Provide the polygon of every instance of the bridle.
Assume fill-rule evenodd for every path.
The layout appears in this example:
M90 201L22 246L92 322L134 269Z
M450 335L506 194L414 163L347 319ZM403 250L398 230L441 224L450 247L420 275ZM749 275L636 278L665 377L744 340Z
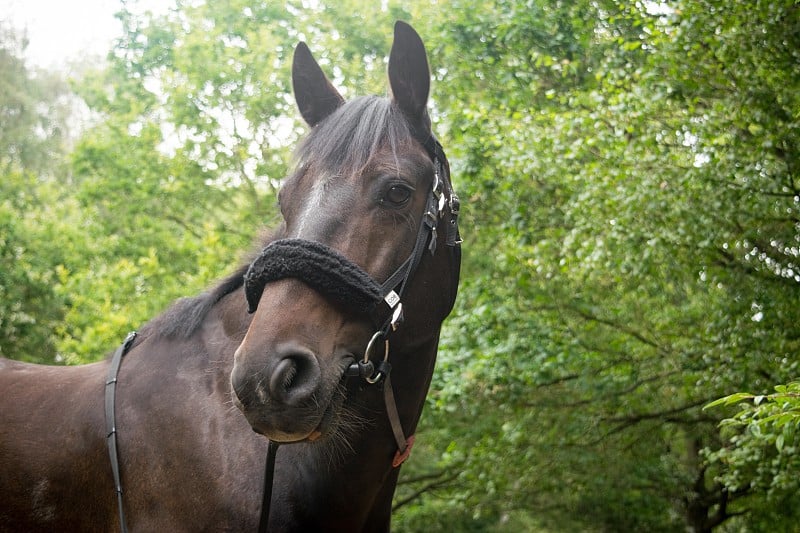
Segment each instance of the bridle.
M251 264L243 277L249 313L255 312L266 283L285 278L300 279L329 299L359 315L369 317L376 328L361 358L352 362L345 371L345 377L359 378L369 385L382 385L387 414L397 447L391 466L399 467L409 455L414 441L414 435L406 437L400 421L391 383L390 338L403 321L402 297L412 276L416 271L427 250L432 256L436 251L441 222L445 224L444 231L446 246L455 247L461 244L458 223L460 201L452 186L448 161L441 145L432 134L422 144L433 162L434 176L411 255L382 283L378 283L360 267L334 250L320 243L301 239L281 239L268 244ZM106 383L105 408L108 447L120 520L120 531L127 533L127 528L123 506L123 493L119 470L115 416L115 396L117 377L122 358L133 346L136 335L133 331L112 356ZM270 440L266 459L259 532L267 532L276 456L279 443Z
M387 415L397 447L391 466L399 467L409 456L415 435L406 436L401 424L391 383L390 338L403 321L402 297L412 276L416 271L426 251L432 255L436 252L440 223L445 223L444 234L446 246L455 247L461 244L458 223L460 201L452 186L448 161L440 143L432 135L422 144L433 162L434 177L420 222L415 243L410 255L383 283L379 283L357 265L334 250L320 243L301 239L281 239L268 244L251 264L244 277L245 291L250 313L255 312L266 283L285 278L298 278L330 300L359 315L369 317L377 327L366 347L363 357L349 365L344 376L363 379L368 385L382 385ZM265 478L259 532L266 532L269 518L275 459L279 443L270 440L265 469Z
M389 376L391 366L388 361L390 333L396 331L403 319L402 296L427 249L433 256L437 247L439 221L446 220L445 237L447 245L453 247L461 244L458 226L460 203L450 180L449 165L440 143L431 135L423 145L431 158L434 166L434 179L429 192L413 249L408 258L381 284L376 281L360 267L334 250L318 242L301 239L281 239L268 244L251 264L244 276L244 286L250 314L255 312L266 283L285 278L298 278L327 298L356 314L369 317L377 328L366 348L362 359L353 363L344 373L350 377L360 377L370 384L378 384ZM382 342L384 346L383 357L374 362L373 356Z

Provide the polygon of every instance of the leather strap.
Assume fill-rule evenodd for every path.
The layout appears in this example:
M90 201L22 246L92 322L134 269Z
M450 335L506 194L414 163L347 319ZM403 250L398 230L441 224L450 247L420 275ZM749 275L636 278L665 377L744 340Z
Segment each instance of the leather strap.
M274 483L274 470L277 451L280 443L270 440L266 459L261 511L258 530L259 533L267 533L271 504L272 491Z
M115 397L117 378L123 356L127 354L136 338L137 332L131 332L117 349L112 356L105 386L105 415L107 434L107 444L117 499L120 524L120 530L124 533L128 533L123 506L123 492L121 483L117 445L117 435L115 419Z
M414 434L406 439L402 426L396 404L391 383L390 375L387 374L383 383L384 391L384 402L386 406L387 414L397 446L397 450L392 463L393 468L399 467L409 456L415 438Z

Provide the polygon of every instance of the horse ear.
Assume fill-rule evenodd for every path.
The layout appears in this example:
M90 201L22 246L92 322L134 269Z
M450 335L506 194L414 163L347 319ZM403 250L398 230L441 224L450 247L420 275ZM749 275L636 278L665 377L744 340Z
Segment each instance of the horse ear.
M390 54L388 68L388 74L392 97L407 117L416 125L423 125L428 123L426 106L430 88L430 74L426 51L422 40L416 31L409 25L401 21L397 21L394 30L394 40Z
M292 73L293 90L298 108L302 116L308 125L313 127L336 110L340 106L344 103L344 99L328 79L312 55L308 47L304 42L300 42L296 47L293 58Z

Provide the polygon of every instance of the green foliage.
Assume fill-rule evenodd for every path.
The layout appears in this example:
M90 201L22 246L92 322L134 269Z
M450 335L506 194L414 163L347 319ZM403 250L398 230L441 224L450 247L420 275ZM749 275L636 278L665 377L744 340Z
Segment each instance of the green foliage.
M481 5L458 4L433 55L447 68L440 82L448 87L440 109L457 157L461 190L465 193L467 256L458 313L448 324L423 432L442 432L438 449L461 450L462 467L443 458L425 465L434 472L463 467L466 473L449 491L439 486L433 498L447 498L473 516L492 517L499 524L512 512L541 517L552 526L567 529L642 530L708 529L727 522L732 527L757 527L768 513L780 523L781 515L759 486L732 493L708 458L726 445L713 413L700 408L718 396L745 386L759 388L797 376L798 138L796 11L791 2L749 5L695 2L663 6L606 2L541 3L500 1ZM775 470L791 473L791 464L782 463Z
M27 181L23 175L15 173L6 173L0 186L0 281L0 356L12 356L23 359L36 360L40 358L52 358L54 351L49 330L61 320L61 303L52 288L53 274L48 263L52 258L39 248L37 240L43 236L32 225L31 217L26 217L23 211L16 205L10 189Z
M63 171L63 154L67 125L65 119L69 109L66 84L58 76L29 69L21 58L26 43L11 29L0 23L0 356L41 361L53 361L55 357L55 343L51 333L64 316L63 302L54 288L55 275L52 267L60 261L61 251L55 241L61 232L58 221L60 194L44 180Z
M719 481L731 492L753 490L766 493L771 500L783 500L788 495L796 494L800 487L795 473L800 467L800 382L794 382L776 386L774 394L754 395L746 393L736 393L709 403L706 408L734 405L738 404L739 410L735 415L721 422L722 433L727 445L710 453L708 459L712 466L717 466Z

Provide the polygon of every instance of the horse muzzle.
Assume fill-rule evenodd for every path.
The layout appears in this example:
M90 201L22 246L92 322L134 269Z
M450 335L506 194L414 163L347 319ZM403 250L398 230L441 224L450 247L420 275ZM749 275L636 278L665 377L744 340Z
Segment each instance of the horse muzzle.
M334 401L335 393L344 373L345 364L339 365L340 378L323 379L323 373L318 357L309 349L294 343L284 343L275 350L260 368L253 368L251 364L237 362L231 374L232 397L234 402L245 416L254 431L278 442L289 442L309 439L313 440L326 430L333 416L333 412L341 402ZM236 355L237 359L246 359L239 348Z

